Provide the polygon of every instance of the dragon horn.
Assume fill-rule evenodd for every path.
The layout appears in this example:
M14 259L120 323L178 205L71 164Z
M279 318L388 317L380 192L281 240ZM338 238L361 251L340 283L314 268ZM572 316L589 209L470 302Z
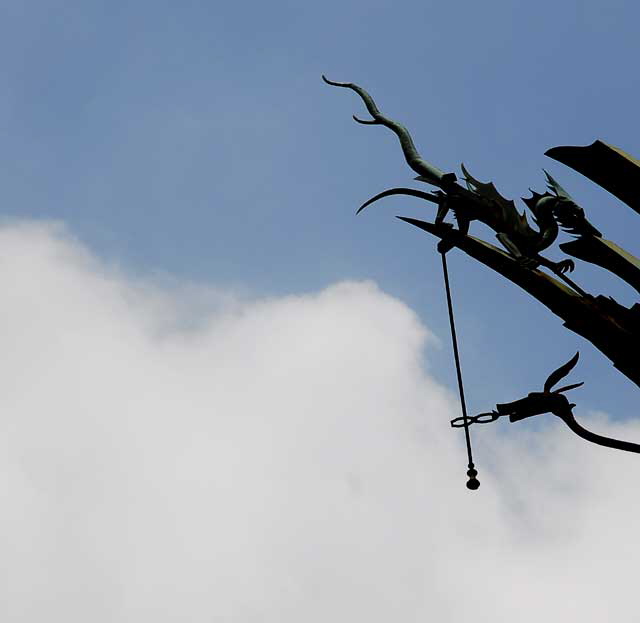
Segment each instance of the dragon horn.
M584 385L584 381L579 383L573 384L572 385L564 386L558 389L554 390L553 394L554 393L562 393L581 386Z
M434 195L417 190L408 188L393 188L384 191L371 198L358 208L356 214L360 213L362 210L376 201L385 197L396 195L405 195L412 196L424 199L433 203L440 204L440 199Z
M544 385L544 392L550 392L552 387L561 379L563 378L571 371L578 361L579 357L579 351L569 361L561 366L549 375Z
M547 180L547 184L550 190L552 190L558 197L562 198L567 199L575 203L573 199L565 189L544 169L543 170Z
M427 182L439 187L446 186L456 179L454 173L446 174L423 159L418 152L408 130L401 124L383 115L379 110L375 102L369 93L361 87L353 83L347 83L331 81L322 75L324 82L330 85L351 89L360 96L373 120L362 120L354 116L355 120L361 123L372 125L383 125L393 131L399 139L407 164Z

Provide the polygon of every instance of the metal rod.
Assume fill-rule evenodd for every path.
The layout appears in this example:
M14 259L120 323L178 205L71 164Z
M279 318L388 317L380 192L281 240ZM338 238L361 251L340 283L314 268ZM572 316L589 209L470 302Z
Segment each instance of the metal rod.
M465 435L468 458L468 469L467 474L469 478L467 485L468 488L474 490L480 486L480 482L476 479L477 473L473 462L469 426L469 421L466 408L461 369L457 340L451 295L447 265L446 258L446 251L441 252L444 279L448 308L453 348L457 377Z

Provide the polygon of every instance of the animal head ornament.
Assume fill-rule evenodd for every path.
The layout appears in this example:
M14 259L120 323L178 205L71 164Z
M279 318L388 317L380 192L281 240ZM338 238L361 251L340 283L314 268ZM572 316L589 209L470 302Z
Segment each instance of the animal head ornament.
M561 387L555 390L551 389L574 368L579 358L578 351L570 360L552 372L545 381L542 392L532 392L524 398L508 403L496 404L497 410L500 415L508 415L511 422L515 422L529 417L546 413L552 413L560 417L571 415L571 410L576 405L570 402L563 393L583 385L582 382Z

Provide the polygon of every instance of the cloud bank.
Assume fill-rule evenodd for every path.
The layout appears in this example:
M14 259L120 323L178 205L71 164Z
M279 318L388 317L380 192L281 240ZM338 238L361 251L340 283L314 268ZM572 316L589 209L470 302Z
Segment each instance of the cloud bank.
M429 352L437 342L411 310L370 283L342 282L312 294L255 300L210 288L135 278L102 263L58 226L21 222L0 228L1 343L0 428L0 613L4 621L137 622L193 621L307 623L332 621L411 622L602 620L634 621L638 502L638 457L590 446L551 421L541 432L485 427L475 436L482 488L473 494L464 488L465 456L461 438L447 423L458 415L456 399L428 375ZM640 427L592 415L587 425L606 433L640 440Z

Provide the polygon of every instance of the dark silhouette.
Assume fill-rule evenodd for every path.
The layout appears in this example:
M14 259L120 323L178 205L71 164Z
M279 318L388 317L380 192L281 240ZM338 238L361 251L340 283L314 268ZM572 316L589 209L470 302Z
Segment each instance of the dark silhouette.
M579 352L574 357L551 374L546 381L542 392L531 392L524 398L508 403L496 404L496 417L508 415L511 422L517 422L532 416L550 413L562 419L573 432L587 441L603 446L640 454L640 445L599 435L584 428L575 420L572 410L576 405L570 402L563 393L582 385L583 383L572 384L552 391L551 388L569 373L578 361Z
M445 254L453 248L458 248L524 289L564 321L564 326L585 338L607 357L621 373L640 386L640 303L625 307L609 296L589 294L565 274L576 267L570 258L555 263L539 254L556 241L560 229L575 236L574 240L558 245L561 251L578 259L599 265L625 281L640 292L640 260L610 241L587 219L584 211L558 182L545 171L547 188L544 193L531 192L531 197L523 198L537 228L531 227L524 212L519 213L514 202L501 196L493 184L477 181L462 164L462 186L454 173L443 171L425 160L418 152L406 127L382 114L368 92L356 84L331 81L322 76L327 84L352 90L361 98L371 116L370 121L353 116L358 123L385 126L398 136L405 161L418 176L413 179L435 186L438 190L428 192L402 187L385 190L365 202L356 212L383 198L395 195L405 195L425 200L439 206L433 222L399 216L397 218L439 238L438 251L442 254L443 270L463 417L452 420L452 426L465 428L469 464L469 489L479 488L471 453L469 429L470 424L491 422L506 414L512 422L543 413L551 413L561 418L573 432L593 443L630 452L640 452L640 445L601 436L584 429L573 417L572 405L562 393L581 384L552 391L551 387L569 372L577 362L578 355L549 376L542 392L534 392L517 401L497 405L497 411L469 417L466 412ZM619 149L599 140L587 147L559 147L548 150L547 155L571 167L597 183L640 213L640 162ZM469 235L469 225L475 219L491 227L506 252L489 243ZM455 216L457 228L444 220L450 211ZM549 269L555 276L547 274L538 268Z
M573 432L587 441L603 446L640 454L640 445L633 443L600 435L586 429L576 421L572 410L576 405L570 402L563 393L581 386L582 382L565 386L555 390L550 389L573 369L579 359L579 352L572 359L550 374L546 381L542 392L531 392L526 397L507 403L498 403L495 410L473 416L461 417L451 420L451 426L455 428L467 427L473 424L484 424L493 422L501 417L508 416L510 422L514 423L533 416L550 413L562 419Z
M522 199L531 211L539 230L537 231L530 226L524 213L519 213L513 201L503 198L492 183L483 183L472 177L462 164L462 170L466 187L459 185L455 173L444 173L420 158L407 129L402 125L381 114L370 95L363 89L355 84L334 82L323 76L324 81L330 85L348 88L359 94L373 118L370 122L354 117L359 123L385 125L398 136L406 161L413 170L420 174L414 179L437 186L442 190L430 194L406 188L389 189L373 197L359 208L358 212L379 199L389 196L403 194L425 199L439 206L435 222L441 224L450 209L454 213L460 233L468 234L470 221L477 220L483 222L496 232L496 237L512 256L533 269L541 264L558 274L575 269L571 259L556 263L542 257L537 253L552 245L558 234L558 225L552 211L563 199L549 193L541 195L534 192L532 198Z

